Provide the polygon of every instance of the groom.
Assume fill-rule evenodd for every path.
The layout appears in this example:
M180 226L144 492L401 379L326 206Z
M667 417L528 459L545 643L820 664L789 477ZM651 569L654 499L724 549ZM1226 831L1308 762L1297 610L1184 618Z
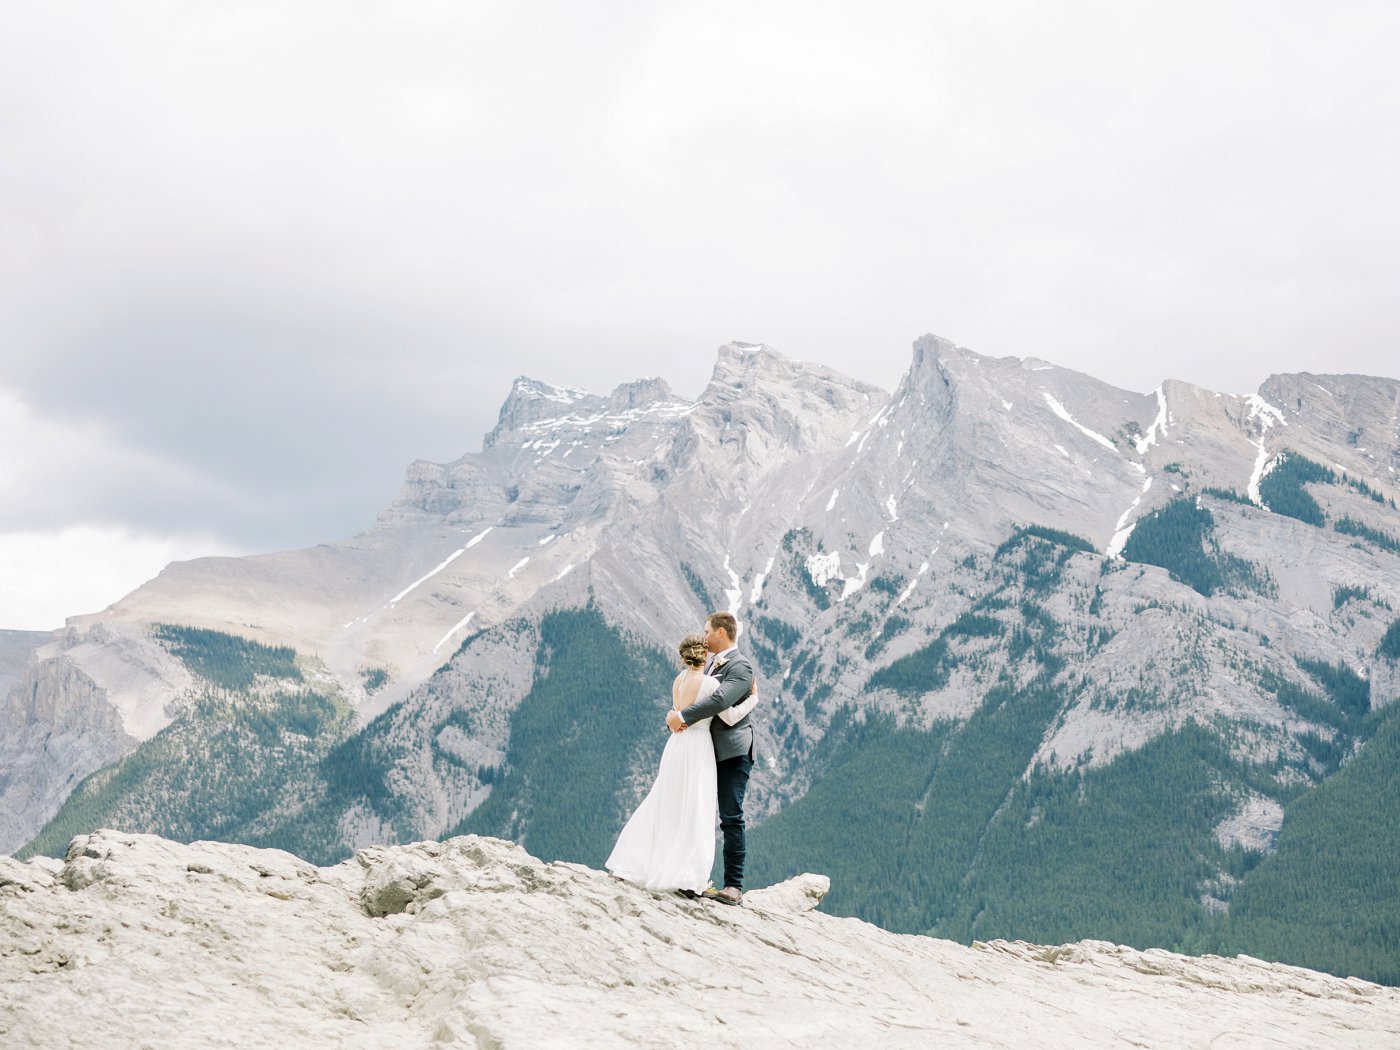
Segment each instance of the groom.
M699 720L712 717L710 732L715 753L718 808L723 839L724 885L721 890L705 890L705 896L724 904L737 905L741 903L745 844L743 801L754 758L754 731L750 713L731 726L715 714L742 702L753 692L753 670L747 658L739 654L734 642L738 631L736 618L730 612L714 612L707 618L704 639L710 655L705 671L719 680L719 687L708 697L680 711L669 711L666 724L674 731L682 731Z

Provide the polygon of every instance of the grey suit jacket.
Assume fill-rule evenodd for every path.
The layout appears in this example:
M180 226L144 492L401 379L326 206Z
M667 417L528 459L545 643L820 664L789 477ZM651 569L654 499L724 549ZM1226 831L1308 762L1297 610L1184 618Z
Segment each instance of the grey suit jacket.
M719 681L719 686L710 696L687 707L679 713L688 726L704 718L712 718L710 728L716 759L720 761L746 754L752 761L755 757L755 738L751 712L731 727L715 715L719 712L742 702L753 692L753 670L747 658L735 651L723 665L710 671Z

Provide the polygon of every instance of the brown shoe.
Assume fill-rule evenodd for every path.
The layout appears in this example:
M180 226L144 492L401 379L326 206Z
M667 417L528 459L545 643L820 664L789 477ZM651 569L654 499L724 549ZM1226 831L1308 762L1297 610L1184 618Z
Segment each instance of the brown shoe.
M732 886L717 890L711 888L704 891L703 896L707 899L720 903L733 906L741 905L742 899L742 892L737 888Z

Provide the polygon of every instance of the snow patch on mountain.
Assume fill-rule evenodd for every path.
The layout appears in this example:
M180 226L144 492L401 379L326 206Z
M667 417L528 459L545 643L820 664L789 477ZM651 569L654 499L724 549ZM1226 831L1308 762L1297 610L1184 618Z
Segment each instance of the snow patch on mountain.
M857 576L845 578L843 589L837 601L843 602L849 597L863 587L867 581L867 575L869 567L869 562L856 564Z
M451 638L467 626L476 615L475 610L467 614L464 618L457 623L444 634L433 647L433 652L435 653Z
M771 572L776 561L776 555L769 558L764 568L755 578L749 601L751 605L755 605L760 601L765 580Z
M842 577L840 565L840 554L833 551L825 554L819 553L808 556L804 563L808 575L817 587L825 587L831 580Z
M1111 451L1117 451L1116 447L1108 438L1078 422L1055 396L1047 391L1042 391L1042 396L1056 416L1069 423L1083 434Z
M1113 537L1105 551L1106 556L1113 558L1121 557L1121 553L1136 525L1135 521L1130 523L1129 519L1140 505L1143 498L1151 488L1154 479L1149 475L1145 480L1141 493L1133 499L1132 503L1125 509L1115 525Z
M397 603L417 588L441 572L466 551L466 546L455 551L434 568L394 596L388 603L391 606Z
M1249 406L1248 419L1258 419L1262 428L1267 429L1275 423L1287 427L1288 423L1281 409L1271 404L1257 393L1252 393L1244 396L1244 400Z
M1269 455L1262 436L1256 441L1257 453L1247 487L1248 498L1257 506L1268 509L1263 502L1259 484L1277 462L1269 463Z
M1169 416L1166 396L1162 386L1158 386L1155 392L1158 405L1158 411L1157 415L1145 434L1135 440L1136 448L1139 455L1145 455L1157 440L1165 437L1167 431Z

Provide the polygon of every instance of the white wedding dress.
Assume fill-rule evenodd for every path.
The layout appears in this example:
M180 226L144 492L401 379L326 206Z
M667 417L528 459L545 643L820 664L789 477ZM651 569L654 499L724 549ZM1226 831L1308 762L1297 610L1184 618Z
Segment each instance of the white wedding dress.
M711 720L706 717L680 732L670 733L660 761L656 779L649 793L626 823L605 866L620 877L655 891L683 889L699 892L709 884L715 855L717 810L715 757L709 729ZM720 684L713 676L703 676L695 701L709 697ZM680 673L672 687L678 689L686 672Z

